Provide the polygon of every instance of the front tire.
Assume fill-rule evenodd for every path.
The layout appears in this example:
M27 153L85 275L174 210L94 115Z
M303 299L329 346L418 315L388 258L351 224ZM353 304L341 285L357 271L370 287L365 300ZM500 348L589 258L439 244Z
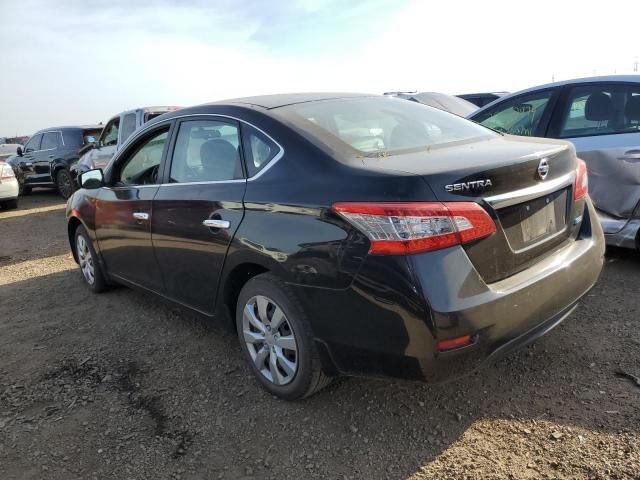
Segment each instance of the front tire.
M75 233L75 245L76 255L85 284L95 293L100 293L106 291L108 287L105 277L90 239L84 227L78 226Z
M323 372L320 360L312 339L305 314L289 287L276 277L270 274L263 274L250 279L241 290L236 309L236 326L241 347L252 371L265 390L278 397L287 400L295 400L312 395L327 385L331 379Z
M74 190L73 181L70 172L65 168L61 168L56 174L56 184L58 191L62 197L66 200L73 194Z

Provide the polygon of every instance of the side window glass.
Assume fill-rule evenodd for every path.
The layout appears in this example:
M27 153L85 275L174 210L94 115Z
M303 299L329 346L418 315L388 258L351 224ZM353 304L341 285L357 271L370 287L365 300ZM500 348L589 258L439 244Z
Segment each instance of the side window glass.
M53 149L57 148L58 144L58 136L59 136L58 132L48 132L44 134L42 141L41 150L46 150Z
M159 133L157 132L151 137L143 141L124 161L121 165L117 184L124 185L139 185L156 184L158 179L158 172L164 148L168 135L168 129Z
M629 85L593 85L576 87L571 90L564 115L560 137L565 138L612 134L639 131L640 125L640 88Z
M239 130L236 124L221 121L207 120L184 121L180 125L171 163L170 176L170 183L178 183L233 180L243 178L239 152Z
M25 146L25 152L37 151L40 150L40 145L42 137L42 134L38 134L30 139Z
M495 130L505 133L524 136L533 136L535 133L543 113L545 110L554 91L549 91L545 92L521 96L505 102L476 117L475 121Z
M132 113L124 116L122 123L121 143L124 143L135 130L136 128L136 113Z
M119 118L116 118L110 123L106 126L102 136L101 143L102 146L110 146L117 145L119 126Z
M243 125L242 130L243 130L244 150L247 169L249 176L254 176L279 153L280 149L276 144L265 135L251 127Z

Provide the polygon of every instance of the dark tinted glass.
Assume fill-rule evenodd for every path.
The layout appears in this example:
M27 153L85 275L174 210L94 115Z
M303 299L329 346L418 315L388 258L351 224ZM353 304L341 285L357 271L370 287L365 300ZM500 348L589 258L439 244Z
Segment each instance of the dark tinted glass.
M81 146L83 143L82 130L72 129L74 130L63 130L62 135L65 147L74 147Z
M58 132L48 132L44 134L41 147L41 150L45 150L57 148L58 144L58 140L59 134Z
M136 128L136 116L135 112L124 116L122 122L121 131L122 129L121 136L121 143L124 143L135 130Z
M257 173L275 157L280 151L279 147L265 135L251 127L243 125L243 136L244 150L247 169L249 177Z
M177 183L212 181L222 181L242 178L242 172L239 153L239 133L237 124L210 120L202 121L201 120L181 122L171 164L170 182Z

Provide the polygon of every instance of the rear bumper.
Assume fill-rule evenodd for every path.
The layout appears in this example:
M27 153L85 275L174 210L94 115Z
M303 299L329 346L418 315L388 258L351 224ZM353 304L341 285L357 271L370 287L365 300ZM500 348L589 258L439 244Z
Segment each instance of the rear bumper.
M597 211L598 217L604 231L606 244L612 246L634 249L638 247L638 232L640 229L640 219L634 219L618 218L612 217L601 211Z
M602 269L605 245L602 231L590 203L583 236L522 272L492 284L485 284L462 248L457 247L405 257L368 257L350 289L339 291L297 288L328 370L348 374L375 376L389 376L438 382L463 376L509 352L535 340L565 319L584 295L594 286ZM471 334L475 340L472 345L445 352L438 351L436 341Z
M19 185L17 179L12 179L10 180L4 180L0 182L0 201L12 200L18 197L19 193Z

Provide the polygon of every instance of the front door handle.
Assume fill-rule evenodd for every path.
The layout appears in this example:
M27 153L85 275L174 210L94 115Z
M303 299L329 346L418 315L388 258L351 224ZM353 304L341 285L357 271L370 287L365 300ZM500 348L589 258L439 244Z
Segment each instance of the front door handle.
M620 160L630 160L635 161L640 160L640 150L634 149L635 150L630 150L624 153L622 157L619 157Z
M135 212L134 211L133 216L136 220L142 221L146 221L149 220L150 216L148 213L142 212Z
M230 222L225 220L211 219L206 219L201 223L205 226L210 228L227 229L230 227Z

